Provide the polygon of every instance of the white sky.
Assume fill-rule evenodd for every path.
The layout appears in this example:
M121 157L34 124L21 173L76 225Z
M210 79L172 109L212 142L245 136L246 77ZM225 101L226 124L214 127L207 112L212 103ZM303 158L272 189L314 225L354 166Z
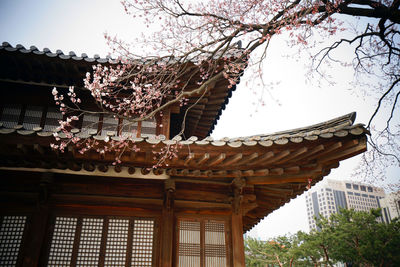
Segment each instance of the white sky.
M337 117L353 111L357 112L356 123L367 123L375 107L375 99L361 97L352 88L352 69L332 68L332 74L338 81L333 87L323 83L320 88L314 83L306 84L306 72L302 56L287 50L285 42L273 38L267 60L263 66L266 83L279 82L270 92L279 103L267 95L265 96L266 105L255 112L256 107L253 103L257 101L249 87L255 86L246 83L249 72L245 72L240 84L234 93L213 134L214 138L243 136L267 133L310 125ZM65 54L72 50L78 54L87 53L90 57L97 53L104 58L109 51L103 37L104 32L115 34L122 38L128 39L138 34L143 29L132 19L124 13L118 0L76 0L54 1L48 0L38 1L0 0L0 42L7 41L14 46L20 43L26 47L34 45L41 50L46 47L54 51L60 48ZM263 239L299 230L308 230L304 195L300 196L271 214L252 230L249 234ZM332 171L328 178L335 179L349 179L352 171L360 158L356 157L342 162L340 167ZM400 169L392 168L388 174L395 179L400 179ZM352 56L344 52L342 56ZM292 54L289 58L284 56Z

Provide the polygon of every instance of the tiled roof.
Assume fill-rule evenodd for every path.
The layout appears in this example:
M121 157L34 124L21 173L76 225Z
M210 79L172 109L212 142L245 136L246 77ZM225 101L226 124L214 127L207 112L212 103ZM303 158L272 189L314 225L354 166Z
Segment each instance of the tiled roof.
M225 138L214 140L211 136L200 140L196 135L184 140L179 136L169 139L162 135L143 135L140 137L131 137L130 140L136 143L145 142L151 144L156 144L163 143L167 145L177 144L188 145L195 145L204 146L209 145L218 147L227 146L234 148L259 145L265 147L269 147L273 145L284 145L290 143L298 144L304 141L314 141L320 138L327 139L334 137L344 137L348 135L359 135L368 133L363 124L352 125L355 118L356 113L351 113L326 122L296 129L267 134L256 135L243 137ZM42 127L37 126L32 129L24 129L23 125L16 125L11 128L7 127L0 121L0 134L9 134L16 133L20 135L29 136L49 137L54 135L52 131L44 131ZM97 140L104 140L106 135L99 136L96 131L81 133L79 129L74 129L73 135L82 138L93 138ZM113 135L116 134L112 131L108 134L114 140L119 141L120 137ZM60 138L65 138L65 133L59 133Z
M36 46L32 45L27 49L22 44L18 44L14 47L7 42L3 42L1 46L0 45L0 50L4 49L6 51L12 52L19 51L20 53L27 54L44 55L50 58L55 58L57 57L64 60L71 59L78 61L85 61L94 64L98 63L101 64L107 63L111 64L115 64L120 63L118 60L114 59L109 56L103 58L96 54L92 57L89 57L86 53L82 53L79 57L74 51L70 51L69 53L65 54L62 50L57 50L54 52L47 48L42 49L44 50L39 50Z
M52 51L47 48L40 50L34 45L27 49L22 45L11 46L8 42L3 42L0 48L0 81L18 83L27 83L35 85L54 86L68 87L72 85L83 88L83 79L86 73L92 71L93 64L105 64L114 65L120 63L119 61L110 57L100 57L98 54L91 57L84 53L77 55L73 51L66 53L60 50ZM203 138L211 134L225 107L228 103L233 91L236 90L236 85L228 89L228 82L222 79L215 87L214 92L209 95L204 96L198 104L190 109L187 115L187 126L185 132L185 136L189 136L194 135ZM171 133L179 133L182 122L183 115L187 107L184 106L176 118L176 125L171 125ZM193 99L189 99L189 103L194 103L198 97L194 95Z

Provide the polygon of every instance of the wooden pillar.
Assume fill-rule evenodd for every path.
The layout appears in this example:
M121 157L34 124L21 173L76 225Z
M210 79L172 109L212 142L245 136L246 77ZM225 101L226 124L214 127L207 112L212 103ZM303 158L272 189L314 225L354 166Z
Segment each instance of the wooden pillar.
M175 187L175 183L173 180L169 179L165 181L164 203L163 207L161 223L161 267L172 267L173 252L173 248L174 244L173 245L174 229L174 207Z
M245 185L245 180L241 178L235 178L232 184L233 188L234 197L232 203L231 227L232 231L232 245L233 267L245 267L244 245L243 234L242 208L242 202L243 196L242 192Z
M49 214L47 202L48 198L48 185L52 180L52 174L48 173L44 173L40 183L39 191L39 197L37 205L37 211L33 213L29 221L28 230L26 237L24 239L24 250L23 257L22 266L39 266L39 262L41 254L43 249L47 249L44 243L47 231L47 225Z

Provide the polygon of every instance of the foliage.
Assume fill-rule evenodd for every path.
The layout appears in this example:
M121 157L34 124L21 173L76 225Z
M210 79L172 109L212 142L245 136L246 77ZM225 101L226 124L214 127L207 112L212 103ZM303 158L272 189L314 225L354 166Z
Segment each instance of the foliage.
M330 218L321 217L318 221L318 226L320 230L314 230L309 233L300 232L290 237L279 237L265 241L256 240L248 237L245 242L246 256L247 266L265 266L265 264L276 264L280 266L333 266L334 263L339 262L350 263L354 266L399 266L400 262L400 221L396 219L388 224L380 223L378 219L381 215L381 210L371 210L371 212L357 212L353 210L346 210L342 209L340 213L332 214Z
M291 266L295 255L292 255L293 246L295 243L292 237L281 236L276 239L265 242L256 239L250 238L245 239L246 261L246 266L264 266L268 265Z
M348 43L356 55L350 64L361 77L378 77L380 81L379 85L371 85L379 97L376 110L367 126L376 133L370 143L374 150L365 157L366 167L384 155L383 162L400 163L398 138L399 130L393 122L400 92L399 88L400 76L399 70L400 60L399 33L400 13L398 0L244 0L239 1L223 0L192 1L170 0L122 0L126 13L144 20L150 30L135 41L136 46L132 47L124 41L108 35L106 38L114 52L120 55L121 64L116 67L95 66L92 75L88 75L85 85L96 101L98 107L95 111L78 104L75 96L68 101L59 101L63 96L57 95L57 100L67 118L62 127L70 127L76 112L89 113L98 112L109 115L119 120L123 119L127 127L135 122L147 119L175 104L186 105L185 100L190 96L202 97L212 90L212 85L225 78L232 87L238 82L238 78L246 66L258 65L257 75L262 76L261 62L265 61L267 48L274 37L287 32L289 44L303 50L314 48L313 36L317 34L323 37L335 36L339 40L332 44L327 44L318 52L311 54L311 70L318 75L325 75L321 70L324 63L335 61L333 53L338 48ZM354 32L351 38L343 38L342 31L351 28L340 21L347 16L370 19L364 31ZM384 104L389 106L391 111L386 117L387 125L379 129L374 121ZM57 147L63 149L68 143L83 143L80 139L67 134L68 140ZM123 139L113 148L120 147L122 151L137 148L126 145L127 139ZM368 175L377 175L376 168L366 168ZM83 152L96 146L85 143ZM188 80L195 81L189 89ZM138 55L135 51L143 51L143 55ZM101 152L106 148L96 148Z

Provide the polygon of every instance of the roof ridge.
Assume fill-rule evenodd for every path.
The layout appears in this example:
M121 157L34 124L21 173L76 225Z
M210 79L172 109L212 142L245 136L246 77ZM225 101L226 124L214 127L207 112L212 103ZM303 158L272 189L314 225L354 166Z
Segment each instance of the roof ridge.
M3 42L0 46L0 50L4 49L5 50L11 52L18 51L22 53L27 54L32 53L38 55L45 55L52 58L57 57L61 59L67 60L72 59L78 61L82 60L91 63L98 62L96 63L102 64L106 63L113 64L117 64L121 62L119 59L115 59L108 55L105 57L101 57L97 54L94 54L93 57L89 57L86 53L82 53L79 57L74 51L70 51L65 54L62 50L58 49L53 53L48 47L43 48L43 50L39 50L36 46L32 45L27 50L22 44L18 44L13 47L9 42Z
M324 129L341 126L340 127L348 126L352 126L355 120L356 116L356 112L352 112L345 115L326 121L315 124L303 127L286 130L274 132L266 134L253 135L248 137L249 138L258 136L262 137L274 135L281 135L294 133L299 133L303 131L309 131L312 129L317 130L321 130L318 128L320 128Z

